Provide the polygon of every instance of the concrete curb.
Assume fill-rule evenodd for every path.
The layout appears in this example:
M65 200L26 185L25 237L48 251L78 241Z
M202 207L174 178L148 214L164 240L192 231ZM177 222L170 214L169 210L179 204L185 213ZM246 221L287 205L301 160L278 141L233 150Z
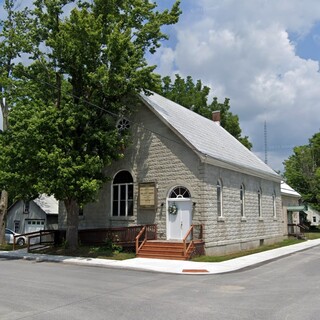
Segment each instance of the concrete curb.
M34 254L28 253L24 250L10 251L0 251L0 258L15 259L20 259L39 262L50 262L81 265L83 266L102 267L115 268L166 273L190 275L199 275L218 274L238 271L263 264L295 253L301 251L320 245L320 239L310 240L298 244L280 248L246 256L222 262L213 263L188 261L136 258L123 261L92 258L88 258L64 256L59 256L40 254Z

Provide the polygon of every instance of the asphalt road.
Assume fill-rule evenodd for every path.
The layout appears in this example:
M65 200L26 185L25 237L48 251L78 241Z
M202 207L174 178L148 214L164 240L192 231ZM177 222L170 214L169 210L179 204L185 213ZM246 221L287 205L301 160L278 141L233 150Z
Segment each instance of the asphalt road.
M178 275L116 269L70 265L55 263L0 259L0 320L27 319L57 319L61 320L84 319L95 320L104 319L143 319L160 320L235 319L282 319L298 320L305 319L320 319L320 246L244 271L218 275Z

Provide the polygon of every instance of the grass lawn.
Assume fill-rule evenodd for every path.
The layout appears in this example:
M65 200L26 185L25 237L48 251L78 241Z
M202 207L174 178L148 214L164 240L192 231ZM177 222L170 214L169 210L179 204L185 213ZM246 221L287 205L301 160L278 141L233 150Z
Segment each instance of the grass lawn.
M0 245L0 251L12 251L13 249L13 245L9 244L5 244L7 245Z
M193 258L192 261L203 262L219 262L226 261L232 259L237 258L248 255L278 248L295 244L300 243L306 240L301 240L294 238L290 238L286 239L281 242L270 245L264 245L260 247L253 249L234 253L222 256L202 256ZM309 240L316 239L320 238L320 232L318 233L305 233L306 238Z
M123 260L135 258L135 252L127 252L124 250L113 250L108 246L103 245L99 246L88 246L82 245L76 250L71 250L67 248L61 247L55 247L46 249L41 251L40 253L56 255L72 256L77 257L86 257L106 259L119 260Z
M124 249L123 251L119 248L117 248L121 250L114 250L110 248L110 246L103 245L99 246L86 246L82 245L76 251L72 251L67 248L61 247L54 247L41 250L36 252L36 253L56 255L72 256L77 257L84 257L99 258L106 259L121 260L130 259L135 257L135 252L126 252ZM13 251L13 246L11 245L0 245L0 251ZM21 248L23 247L18 247Z

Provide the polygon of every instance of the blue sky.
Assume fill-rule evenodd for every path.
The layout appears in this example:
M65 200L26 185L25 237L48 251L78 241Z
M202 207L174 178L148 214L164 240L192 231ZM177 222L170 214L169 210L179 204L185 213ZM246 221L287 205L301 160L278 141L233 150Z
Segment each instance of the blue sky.
M223 101L225 97L230 98L231 111L239 116L243 134L248 135L253 144L253 152L263 160L265 156L264 141L264 123L267 123L268 164L275 170L283 170L282 162L292 154L292 147L307 144L312 135L320 131L320 75L319 71L320 49L320 5L318 0L182 0L181 6L183 13L178 24L164 28L171 40L165 42L155 55L148 57L149 62L158 66L156 71L163 76L179 74L183 77L190 75L195 80L201 79L204 84L212 88L211 94ZM156 0L160 9L169 8L175 0ZM23 4L31 3L31 0L22 0ZM4 13L0 11L0 17Z
M283 171L282 162L292 154L294 146L307 144L310 137L320 130L320 76L319 72L320 48L320 3L316 0L240 0L182 0L183 13L178 24L168 29L172 36L171 41L167 41L151 61L159 66L157 70L162 75L173 75L177 73L184 77L191 75L195 80L199 79L212 88L212 95L217 96L222 102L225 97L230 98L231 111L239 116L243 134L248 135L253 144L253 152L263 160L265 159L265 146L264 123L267 123L267 162L273 169ZM174 1L167 0L160 3L167 6Z

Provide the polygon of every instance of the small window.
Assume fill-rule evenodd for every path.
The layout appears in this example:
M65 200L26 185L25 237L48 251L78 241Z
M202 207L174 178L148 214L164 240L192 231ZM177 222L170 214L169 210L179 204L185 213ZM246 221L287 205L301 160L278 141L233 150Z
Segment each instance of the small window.
M220 179L219 181L218 179L216 188L217 196L217 213L218 217L222 217L222 183Z
M14 232L19 233L20 229L20 221L19 220L15 220L14 223Z
M240 205L241 217L245 217L245 188L243 184L240 187Z
M191 198L189 190L187 188L180 186L176 187L171 191L169 198Z
M260 187L257 194L258 196L258 214L259 218L262 218L262 191Z
M24 212L25 214L29 214L30 204L30 202L28 201L24 201Z
M128 171L120 171L115 177L113 181L113 199L112 216L133 216L133 179L131 175Z
M316 223L316 216L313 216L313 222Z
M121 132L129 129L130 128L130 124L129 120L125 118L122 118L117 121L117 125L116 126L119 132Z

